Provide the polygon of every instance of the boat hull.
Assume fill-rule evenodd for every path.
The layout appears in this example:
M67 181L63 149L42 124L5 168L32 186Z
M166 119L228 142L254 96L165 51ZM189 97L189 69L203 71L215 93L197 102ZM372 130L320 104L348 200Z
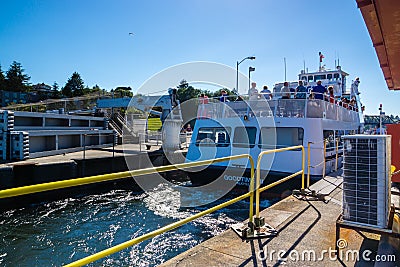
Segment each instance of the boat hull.
M243 193L249 191L251 171L249 168L244 169L242 168L236 168L220 166L214 166L212 165L200 171L194 172L187 172L193 187L194 186L203 186L213 184L213 186L219 186L219 190L224 189ZM302 175L297 175L291 179L263 192L263 196L276 197L284 197L291 193L292 189L300 189L302 185ZM292 174L293 173L289 173L261 170L261 183L260 187L266 186ZM309 179L313 181L320 179L322 176L313 176ZM218 179L218 183L214 182Z

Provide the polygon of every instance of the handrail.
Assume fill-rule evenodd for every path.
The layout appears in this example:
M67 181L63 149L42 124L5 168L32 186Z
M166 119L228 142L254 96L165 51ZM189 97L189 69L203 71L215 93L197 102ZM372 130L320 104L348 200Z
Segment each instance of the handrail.
M0 190L0 199L5 198L41 192L77 186L84 185L113 180L133 177L134 176L139 176L156 173L157 172L163 172L194 167L202 166L215 163L243 158L248 158L250 162L253 174L254 172L254 161L249 154L243 154L239 155L200 161L184 163L157 167L152 167L143 169L128 171L86 177L82 178L77 178L53 182L32 185Z
M300 145L296 146L264 151L259 155L257 163L257 175L255 192L256 190L256 218L259 218L259 198L260 192L264 191L290 179L298 175L302 174L302 189L304 189L304 179L305 157L305 153L304 146ZM174 223L170 224L159 229L107 249L64 266L69 267L81 266L95 261L139 243L158 235L181 226L204 215L208 214L244 199L250 196L250 201L249 222L253 222L254 190L254 167L254 163L251 156L247 155L251 164L251 177L249 189L249 192L240 196L194 215ZM279 180L259 189L260 175L260 163L263 155L272 153L298 149L302 149L302 170Z
M305 161L305 151L304 146L300 145L296 146L295 146L283 148L264 151L259 154L257 161L256 173L256 177L255 181L256 181L255 187L256 193L256 218L259 218L259 211L260 193L266 190L286 181L296 176L301 174L302 176L302 189L304 189L305 185L304 177ZM293 174L279 180L273 183L268 185L261 188L260 187L261 172L260 170L261 160L264 155L273 153L282 152L286 151L299 149L300 147L302 151L302 170L299 171Z
M242 200L252 195L255 192L249 192L233 199L206 210L198 213L189 217L168 225L156 230L125 242L115 246L99 252L92 255L71 263L64 266L69 267L82 266L110 255L120 251L134 245L144 241L148 239L174 229L183 225L198 218L213 212Z
M248 158L251 166L250 183L249 192L211 208L184 219L168 225L156 230L107 249L91 255L79 260L66 265L67 267L78 266L82 266L100 259L117 252L144 241L148 239L181 226L191 221L225 207L244 199L250 197L249 217L253 219L254 193L254 159L248 154L242 154L240 155L232 156L208 160L171 165L145 169L145 173L140 172L143 170L132 171L127 173L132 173L136 174L137 172L141 175L154 173L155 172L169 171L180 168L187 168L205 165L235 159L244 158ZM152 170L154 172L148 172ZM2 192L0 191L0 197Z
M321 176L325 177L326 161L326 149L327 139L322 140L324 141L320 141L316 143L312 142L308 142L307 149L307 188L309 188L310 184L310 170L311 168L315 168L323 164L324 164L323 169L323 175ZM323 148L323 160L317 164L312 166L310 162L311 156L310 154L311 144L315 144L320 143L322 142L324 143ZM336 156L337 158L337 155Z
M181 226L191 221L237 202L250 196L249 218L249 222L253 223L254 190L256 194L256 219L259 218L259 212L260 192L264 191L290 179L298 175L302 174L302 189L304 189L305 150L303 145L295 146L265 151L261 152L258 158L257 165L257 174L256 185L254 182L254 160L249 154L245 154L214 159L195 162L184 163L180 164L149 168L103 175L99 175L82 178L47 183L16 188L3 190L0 191L0 199L8 197L23 195L51 190L112 180L155 173L156 172L162 172L199 166L231 160L242 158L248 158L251 167L249 192L240 196L177 222L170 224L159 229L99 252L92 255L66 265L64 265L69 267L76 266L81 266L95 261L134 245L153 237ZM279 180L261 188L259 187L260 179L260 166L262 157L267 154L293 150L302 149L302 170Z

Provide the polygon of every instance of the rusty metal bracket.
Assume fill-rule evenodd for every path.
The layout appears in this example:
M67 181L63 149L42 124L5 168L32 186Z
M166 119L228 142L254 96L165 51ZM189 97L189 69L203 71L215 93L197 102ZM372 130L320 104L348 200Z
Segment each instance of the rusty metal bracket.
M307 188L306 189L302 189L298 190L297 189L292 191L292 195L298 199L300 200L313 201L321 201L326 202L325 196L324 194L316 193L316 191L315 190L311 190Z
M248 222L247 224L243 223L238 223L231 226L232 230L244 241L273 237L278 235L278 231L274 228L265 222L265 218L261 217L259 218L254 218L254 223L252 222Z

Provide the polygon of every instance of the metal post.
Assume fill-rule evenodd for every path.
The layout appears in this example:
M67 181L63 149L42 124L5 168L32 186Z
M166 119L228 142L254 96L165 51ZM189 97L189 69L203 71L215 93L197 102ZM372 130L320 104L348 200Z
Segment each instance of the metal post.
M338 167L338 150L339 140L340 139L336 138L336 158L335 167L335 171L337 171Z
M143 134L139 133L138 132L139 138L139 151L141 152L142 151L141 146L141 135Z
M239 74L238 76L239 72L239 69L238 71L239 65L240 64L237 60L236 69L236 89L237 93L239 93L238 86L238 78Z
M302 189L304 189L304 180L305 164L305 151L304 146L301 146L302 154ZM308 183L307 188L309 185Z
M243 59L239 62L240 61L237 61L236 68L236 89L238 95L239 93L238 87L239 71L239 66L242 62L246 60L246 59L253 60L257 57L253 56L250 56L248 57L247 57Z
M116 133L114 131L112 135L113 135L113 141L112 139L113 148L112 146L113 150L113 160L115 156L115 140L116 136L115 138Z
M307 154L308 152L307 159L308 164L307 169L307 188L309 188L310 184L310 171L311 167L310 158L311 144L313 144L313 142L308 142L307 149Z
M115 156L115 133L116 135L115 130L112 134L113 137L112 142L113 146L112 147L112 158L113 156L112 161L112 171L114 171L115 162L114 164Z
M86 152L86 134L84 134L83 137L83 155L82 170L82 176L85 176L85 168Z
M248 90L250 90L251 86L251 67L249 67L248 75L249 79L248 84Z
M86 151L86 134L84 134L83 137L83 158L85 161Z
M323 163L324 161L323 168L323 173L322 177L324 178L325 177L326 167L326 148L327 140L324 140L324 144L323 159Z

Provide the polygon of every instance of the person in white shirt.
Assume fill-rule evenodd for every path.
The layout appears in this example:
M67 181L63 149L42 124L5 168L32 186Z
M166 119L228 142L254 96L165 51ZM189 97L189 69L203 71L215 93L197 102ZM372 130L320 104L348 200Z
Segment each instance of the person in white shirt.
M257 88L256 90L256 83L254 82L252 83L251 84L251 88L248 90L249 100L257 100L259 95L258 90Z
M290 99L291 95L291 90L290 92L289 84L288 82L284 82L284 86L281 89L282 100L283 99Z

